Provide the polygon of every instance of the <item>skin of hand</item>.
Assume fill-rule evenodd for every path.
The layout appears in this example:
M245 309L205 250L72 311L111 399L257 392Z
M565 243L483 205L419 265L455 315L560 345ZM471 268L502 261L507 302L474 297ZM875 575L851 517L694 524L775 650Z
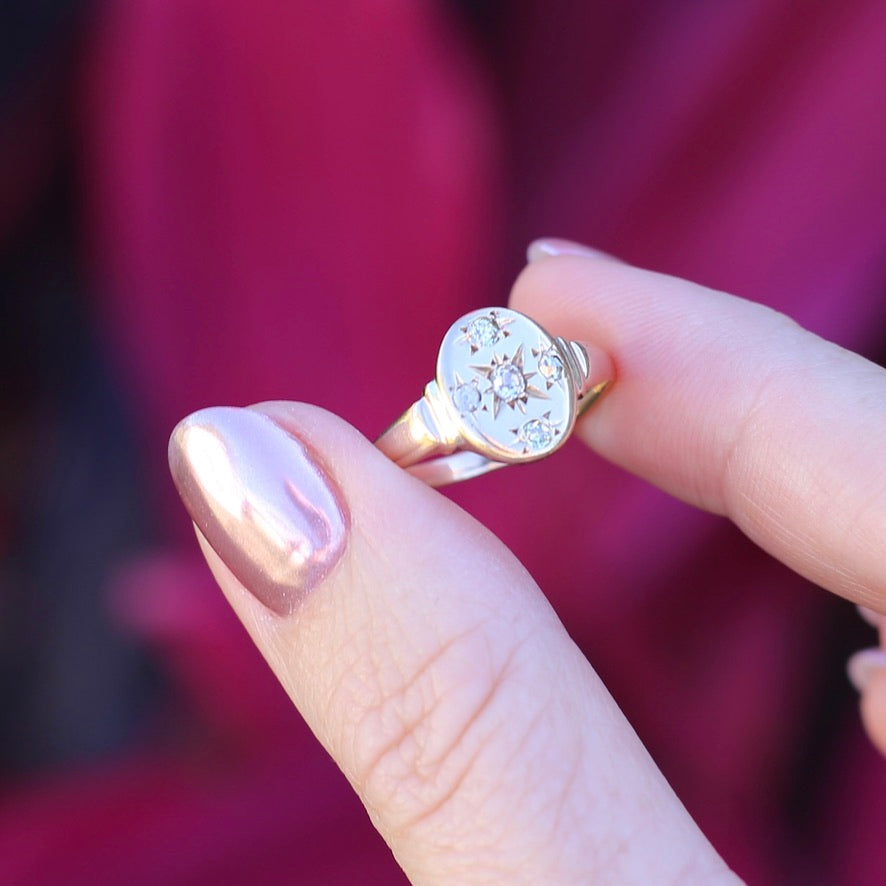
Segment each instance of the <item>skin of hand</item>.
M391 463L354 429L328 412L303 404L267 403L249 409L205 409L180 422L170 441L171 470L219 585L291 699L357 791L374 823L413 883L724 883L737 881L696 827L529 575L499 541L457 506ZM878 624L886 605L886 560L881 556L886 517L886 426L886 371L805 331L784 316L750 302L629 266L575 243L536 241L509 302L556 335L587 342L611 358L617 383L576 427L576 435L597 452L686 501L730 518L764 549L813 581L866 607ZM849 670L862 693L862 718L874 742L886 749L886 662L866 654Z

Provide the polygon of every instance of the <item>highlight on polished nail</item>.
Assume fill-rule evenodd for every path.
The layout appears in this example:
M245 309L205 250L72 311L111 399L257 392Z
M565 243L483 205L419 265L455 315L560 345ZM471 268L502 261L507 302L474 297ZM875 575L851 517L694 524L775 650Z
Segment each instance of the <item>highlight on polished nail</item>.
M341 556L347 539L348 515L341 498L331 478L308 447L267 415L254 409L219 407L200 410L177 424L169 443L169 466L183 503L200 533L244 587L272 611L280 615L290 614L304 595L323 580Z

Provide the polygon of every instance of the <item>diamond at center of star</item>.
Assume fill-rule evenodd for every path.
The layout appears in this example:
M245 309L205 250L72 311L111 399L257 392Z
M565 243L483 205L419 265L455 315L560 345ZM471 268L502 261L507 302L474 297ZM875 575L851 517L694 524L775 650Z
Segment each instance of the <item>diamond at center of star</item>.
M506 362L493 367L490 377L493 393L507 404L523 396L526 391L526 380L521 370L511 362Z

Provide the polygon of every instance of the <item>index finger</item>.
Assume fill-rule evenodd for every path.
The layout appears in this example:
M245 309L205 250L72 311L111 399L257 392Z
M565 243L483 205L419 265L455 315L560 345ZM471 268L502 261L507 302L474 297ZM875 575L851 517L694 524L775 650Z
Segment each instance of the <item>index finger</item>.
M537 319L554 334L591 342L609 352L616 367L616 385L578 426L576 433L598 453L688 502L731 518L756 543L809 579L852 600L886 612L886 377L884 369L801 328L788 318L761 305L676 279L615 262L600 254L548 256L530 264L515 283L509 304Z

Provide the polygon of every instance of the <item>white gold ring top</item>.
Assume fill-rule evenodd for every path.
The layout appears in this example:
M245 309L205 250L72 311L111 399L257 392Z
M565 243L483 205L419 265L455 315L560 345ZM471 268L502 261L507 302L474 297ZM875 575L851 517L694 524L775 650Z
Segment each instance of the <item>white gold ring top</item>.
M467 313L453 324L443 338L438 354L436 379L428 384L422 397L379 437L375 445L393 460L434 487L464 480L503 466L542 459L557 450L569 436L579 415L608 385L607 379L593 385L588 349L580 343L552 336L528 316L507 308L487 308Z

